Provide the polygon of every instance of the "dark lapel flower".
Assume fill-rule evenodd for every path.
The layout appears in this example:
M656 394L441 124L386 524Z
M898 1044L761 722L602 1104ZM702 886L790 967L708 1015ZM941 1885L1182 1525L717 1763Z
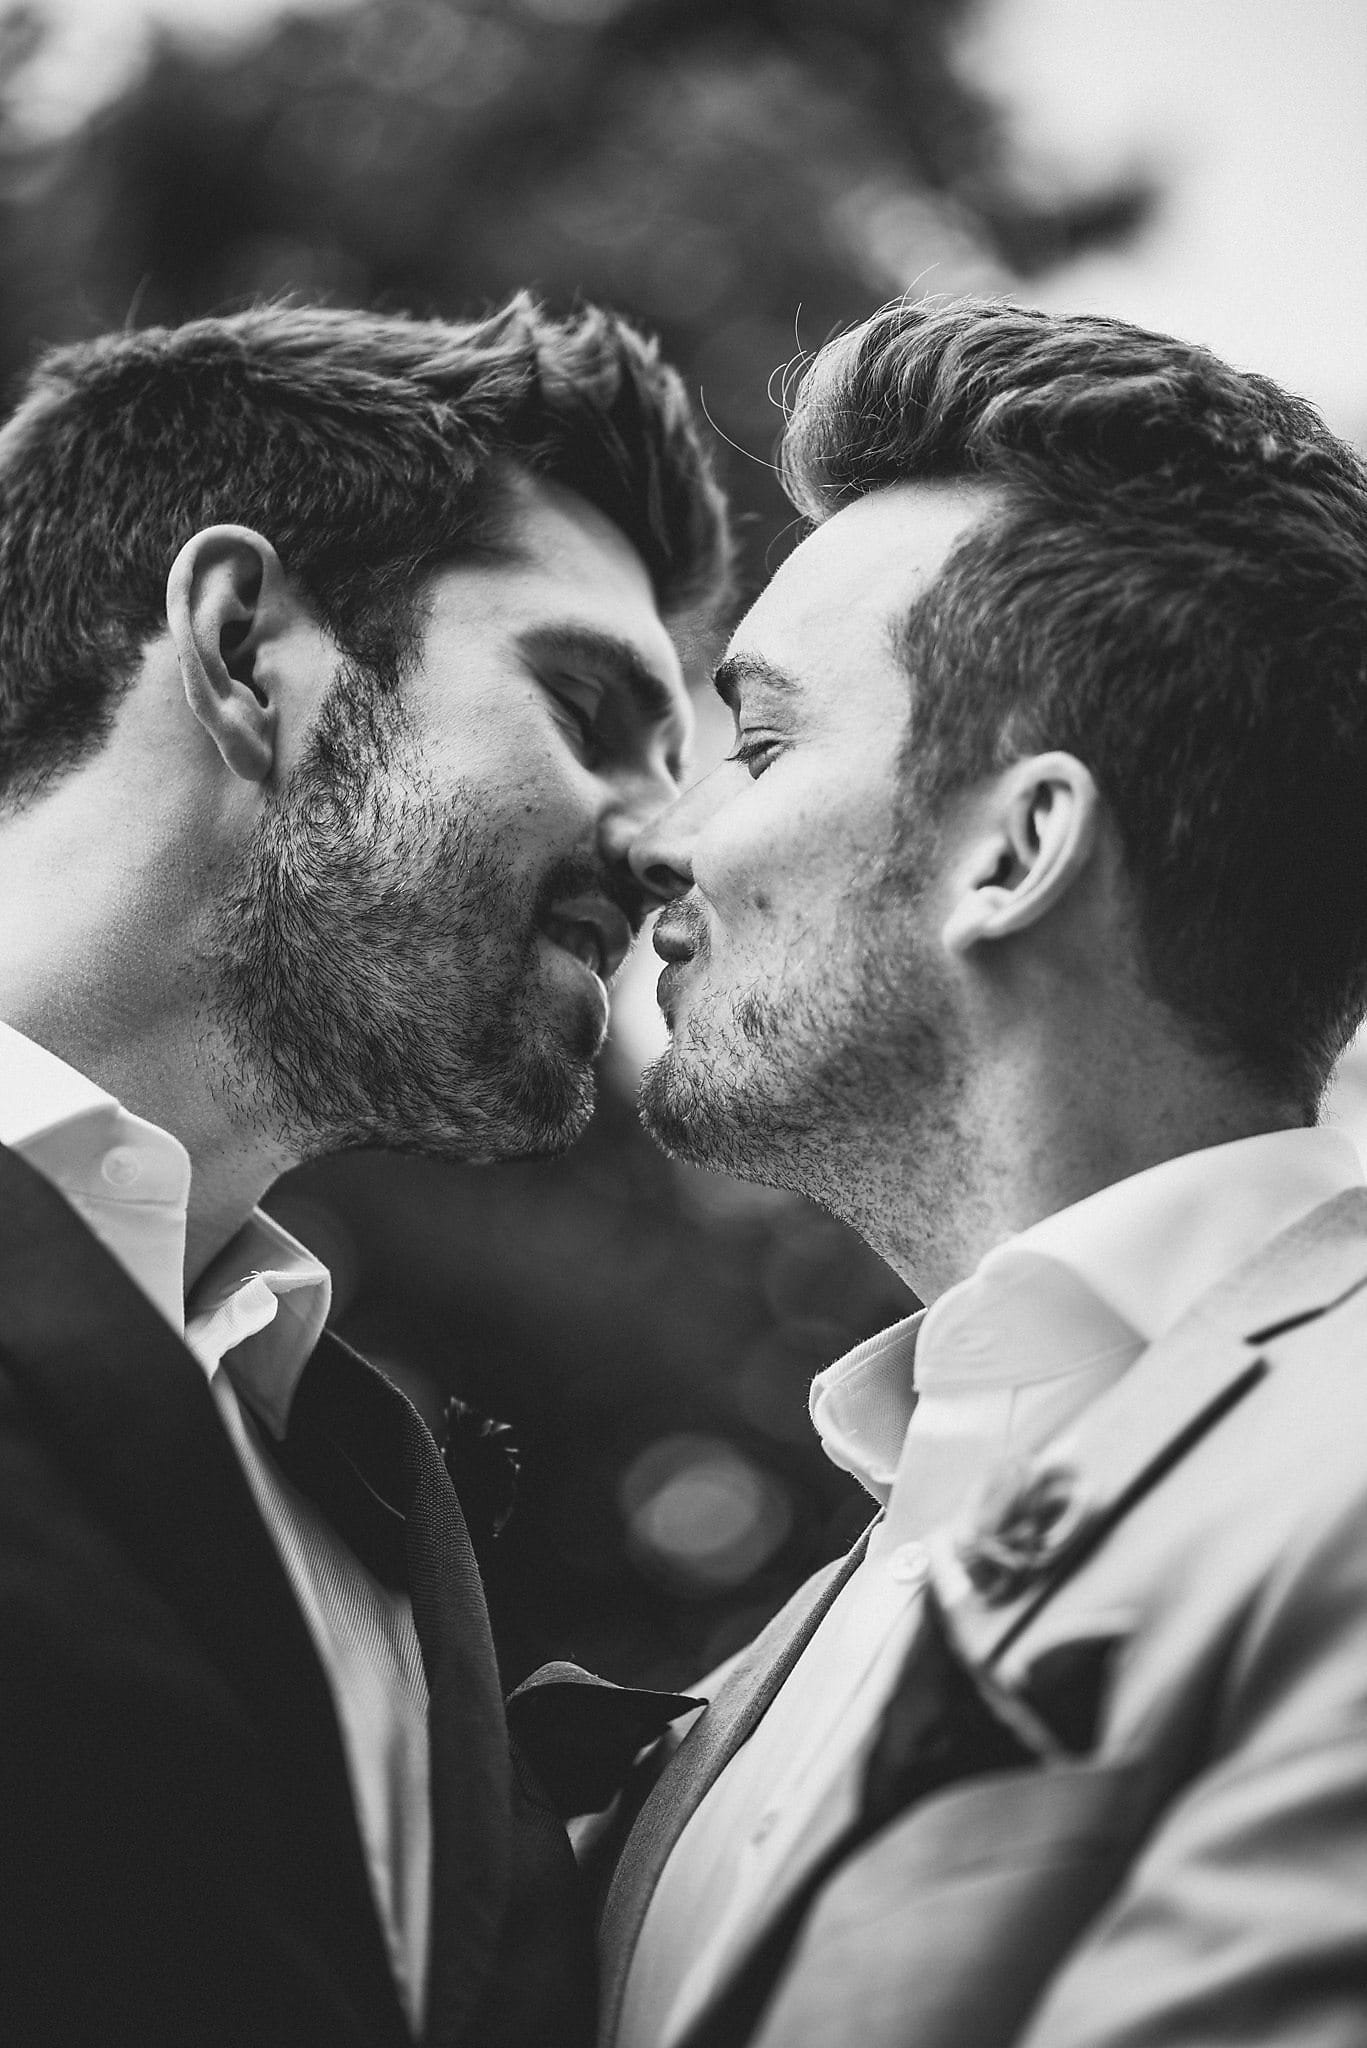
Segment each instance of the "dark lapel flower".
M453 1484L477 1555L505 1526L514 1508L521 1457L510 1427L483 1415L478 1409L452 1395L445 1402L436 1441Z
M1076 1471L1066 1462L1055 1460L1032 1465L1016 1462L1003 1466L990 1478L965 1533L957 1541L958 1556L973 1588L991 1605L1004 1605L1072 1554L1095 1520L1095 1509Z

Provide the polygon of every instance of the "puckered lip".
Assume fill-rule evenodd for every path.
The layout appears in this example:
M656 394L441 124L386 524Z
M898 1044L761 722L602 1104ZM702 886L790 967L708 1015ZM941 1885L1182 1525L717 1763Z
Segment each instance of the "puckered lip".
M616 906L601 896L585 896L558 902L543 922L541 929L553 942L574 955L606 982L618 971L630 948L634 934L629 918Z
M656 922L652 935L652 943L658 955L669 963L691 960L697 950L697 942L685 926L673 925L669 922L669 913L667 909Z

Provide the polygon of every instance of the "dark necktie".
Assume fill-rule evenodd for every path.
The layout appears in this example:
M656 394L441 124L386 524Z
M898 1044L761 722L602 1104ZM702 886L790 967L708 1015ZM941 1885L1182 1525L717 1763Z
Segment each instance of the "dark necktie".
M510 1837L509 1752L502 1697L482 1586L463 1514L437 1444L408 1399L355 1353L330 1336L321 1342L298 1382L284 1445L269 1445L290 1478L316 1501L363 1562L382 1580L407 1587L428 1685L433 1858L431 1931L424 2040L428 2048L455 2048L479 2000L502 1923L509 1885Z

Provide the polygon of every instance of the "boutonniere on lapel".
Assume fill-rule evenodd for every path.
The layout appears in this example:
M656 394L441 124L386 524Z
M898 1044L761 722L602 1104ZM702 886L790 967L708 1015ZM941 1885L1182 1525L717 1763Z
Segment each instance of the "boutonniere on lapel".
M1033 1463L1016 1460L1001 1466L990 1476L955 1543L958 1560L971 1586L988 1605L1006 1605L1073 1555L1095 1527L1099 1511L1075 1469L1065 1460L1055 1458Z
M439 1451L454 1486L478 1559L492 1539L501 1533L514 1509L522 1455L509 1425L494 1420L454 1395L444 1401L436 1437Z
M1102 1505L1065 1456L1056 1451L1035 1463L1018 1460L997 1469L955 1529L945 1531L933 1574L943 1601L956 1614L955 1635L970 1619L975 1594L987 1609L1006 1607L1027 1593L1044 1590L1091 1542L1103 1522ZM1109 1615L1086 1618L1090 1625L1046 1645L1006 1682L991 1667L1004 1644L991 1630L975 1652L965 1645L964 1654L982 1696L1043 1761L1086 1754L1094 1748L1110 1696L1116 1662L1127 1642L1130 1621Z

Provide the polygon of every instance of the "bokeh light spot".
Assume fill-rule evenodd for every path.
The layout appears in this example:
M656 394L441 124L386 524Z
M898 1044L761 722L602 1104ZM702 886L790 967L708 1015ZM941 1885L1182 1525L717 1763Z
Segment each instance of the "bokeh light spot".
M623 1476L619 1494L633 1556L644 1570L679 1590L703 1597L743 1584L775 1554L792 1527L792 1511L785 1486L723 1438L680 1434L660 1439L637 1457Z

